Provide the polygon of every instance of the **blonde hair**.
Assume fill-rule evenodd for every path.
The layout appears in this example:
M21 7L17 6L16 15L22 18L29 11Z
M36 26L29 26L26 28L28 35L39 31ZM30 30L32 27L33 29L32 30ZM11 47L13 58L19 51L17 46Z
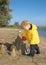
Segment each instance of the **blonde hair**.
M21 26L22 28L27 25L31 23L27 20L23 20L25 21L22 21Z

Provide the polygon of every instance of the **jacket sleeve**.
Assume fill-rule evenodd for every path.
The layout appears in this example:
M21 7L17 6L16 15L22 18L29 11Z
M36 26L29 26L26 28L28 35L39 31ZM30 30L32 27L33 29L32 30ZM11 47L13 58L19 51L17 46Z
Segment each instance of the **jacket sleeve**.
M30 44L32 42L33 38L33 34L32 30L29 34L28 39Z
M26 31L22 33L22 36L26 36Z

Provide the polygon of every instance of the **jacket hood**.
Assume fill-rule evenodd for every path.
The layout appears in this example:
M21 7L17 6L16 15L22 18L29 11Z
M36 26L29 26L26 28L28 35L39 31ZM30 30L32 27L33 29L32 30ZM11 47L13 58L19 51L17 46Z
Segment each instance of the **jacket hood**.
M32 24L32 28L33 30L38 28L37 27L35 24L34 24Z

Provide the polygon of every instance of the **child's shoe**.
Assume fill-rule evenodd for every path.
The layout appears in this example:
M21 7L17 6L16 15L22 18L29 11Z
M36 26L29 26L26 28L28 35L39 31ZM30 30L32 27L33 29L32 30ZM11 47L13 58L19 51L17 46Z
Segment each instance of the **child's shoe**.
M40 54L40 50L39 52L36 52L36 54Z
M27 55L27 56L34 57L34 55L31 55L30 53L28 54Z

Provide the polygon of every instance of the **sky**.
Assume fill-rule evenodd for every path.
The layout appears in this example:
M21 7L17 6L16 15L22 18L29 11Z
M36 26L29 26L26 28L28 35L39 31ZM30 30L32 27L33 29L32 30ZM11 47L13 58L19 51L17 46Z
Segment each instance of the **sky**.
M11 18L10 23L11 25L15 23L15 21L20 23L24 20L29 20L30 23L42 26L46 26L46 0L10 0L10 5L9 6L12 10L11 14L12 16L12 20Z

